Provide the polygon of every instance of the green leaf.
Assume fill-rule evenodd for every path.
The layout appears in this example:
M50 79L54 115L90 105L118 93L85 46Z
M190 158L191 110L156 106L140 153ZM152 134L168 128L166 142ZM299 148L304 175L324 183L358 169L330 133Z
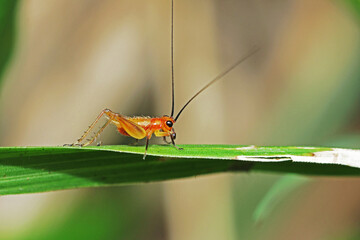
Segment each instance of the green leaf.
M16 14L16 9L18 2L17 0L2 0L0 3L0 60L0 79L2 78L8 62L12 53L14 47L15 37Z
M282 177L272 186L258 205L255 210L253 216L254 221L259 224L266 220L271 214L274 210L276 205L279 205L279 202L282 200L294 190L305 183L309 182L310 178L296 176L296 175L289 174Z
M298 173L306 175L337 175L360 176L360 150L316 147L268 147L225 145L181 145L185 150L178 150L171 146L159 145L150 146L146 160L143 160L144 146L122 146L81 147L4 147L0 148L0 195L11 194L30 193L84 187L102 186L166 180L219 172L236 171L263 171L293 173Z

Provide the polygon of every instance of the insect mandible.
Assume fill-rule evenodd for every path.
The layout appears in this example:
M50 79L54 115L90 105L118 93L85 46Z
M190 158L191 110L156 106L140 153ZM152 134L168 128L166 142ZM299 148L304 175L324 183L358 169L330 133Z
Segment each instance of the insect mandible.
M174 41L174 29L173 25L174 21L174 0L171 0L171 70L172 92L172 97L171 112L170 116L165 115L161 117L128 117L114 112L108 109L103 110L80 138L74 143L68 145L73 146L87 146L94 142L95 140L108 125L111 124L115 125L120 134L138 139L146 138L146 144L143 159L145 159L149 143L150 140L153 134L157 137L163 137L163 139L166 143L171 144L176 148L180 150L180 148L175 145L176 134L173 126L183 111L192 100L211 85L223 77L241 63L254 54L260 49L256 48L248 53L247 55L240 59L223 72L222 72L192 96L180 110L174 118ZM106 117L106 122L100 129L96 131L94 135L89 138L87 138L95 126L103 117ZM170 142L166 141L166 137L170 137Z

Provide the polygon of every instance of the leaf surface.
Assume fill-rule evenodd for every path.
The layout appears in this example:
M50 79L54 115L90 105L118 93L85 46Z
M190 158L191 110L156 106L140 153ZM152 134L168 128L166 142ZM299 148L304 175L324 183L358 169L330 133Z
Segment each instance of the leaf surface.
M360 150L317 147L268 147L225 145L180 145L185 150L178 150L171 146L159 145L150 145L146 160L142 159L144 146L120 146L81 147L0 147L0 194L15 194L40 192L83 187L105 186L167 180L220 172L244 171L249 172L263 171L272 172L295 173L307 175L360 176Z

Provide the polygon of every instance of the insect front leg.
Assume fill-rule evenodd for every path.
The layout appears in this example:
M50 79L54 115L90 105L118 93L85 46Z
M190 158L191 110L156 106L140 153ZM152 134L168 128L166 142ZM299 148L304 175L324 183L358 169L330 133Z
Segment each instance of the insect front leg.
M160 130L156 130L154 133L156 137L163 137L163 141L168 144L170 144L172 143L168 141L167 142L166 137L170 135L170 133L168 132L164 132Z
M176 147L178 146L175 144L176 133L174 132L170 134L171 141L174 147L179 150L183 150L183 148Z
M170 132L162 132L159 130L158 130L154 132L155 136L160 137L162 136L165 142L167 142L165 137L168 136L171 138L171 142L168 144L172 143L174 147L178 149L179 150L183 150L183 148L181 148L177 147L175 143L176 133L174 131Z
M172 144L172 142L171 141L167 141L166 136L163 136L163 141L167 144Z

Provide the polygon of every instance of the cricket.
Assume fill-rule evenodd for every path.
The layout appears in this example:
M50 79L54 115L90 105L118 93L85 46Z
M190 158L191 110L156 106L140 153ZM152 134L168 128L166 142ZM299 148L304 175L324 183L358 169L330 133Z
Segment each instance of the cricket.
M138 140L146 138L145 150L143 159L145 159L149 144L149 141L153 134L157 137L162 137L165 143L172 145L179 150L183 150L175 145L176 133L173 126L175 124L185 108L202 92L217 81L221 79L240 64L253 55L260 49L256 48L240 59L224 71L219 74L191 97L174 117L174 103L175 105L174 80L174 0L171 0L171 51L171 81L172 89L171 112L170 116L166 115L159 117L145 117L141 116L128 117L112 111L108 109L104 109L79 139L74 143L65 145L70 146L86 146L92 144L102 132L109 124L115 125L119 133L126 136L134 138ZM98 122L105 117L106 122L97 130L93 131ZM166 140L168 136L171 141ZM90 136L93 132L94 134Z

